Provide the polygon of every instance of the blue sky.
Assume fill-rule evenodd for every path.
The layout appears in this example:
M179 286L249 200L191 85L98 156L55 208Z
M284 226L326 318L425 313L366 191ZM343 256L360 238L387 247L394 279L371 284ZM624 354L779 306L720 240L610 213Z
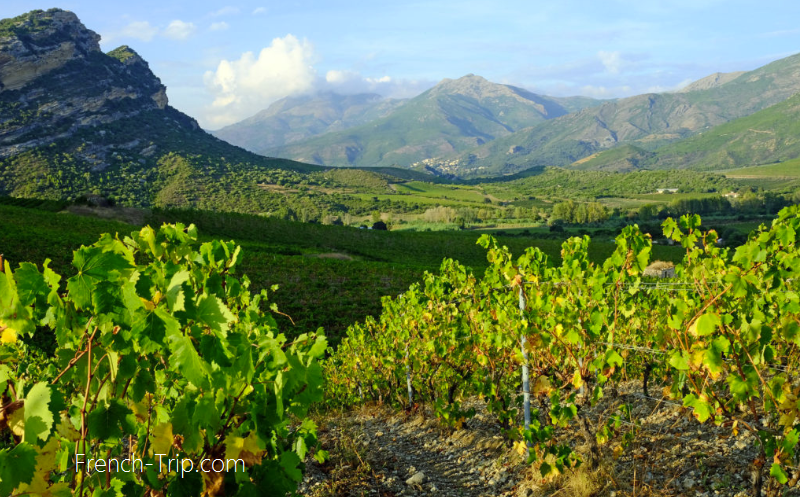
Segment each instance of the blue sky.
M87 27L101 34L104 51L126 43L138 51L167 86L171 104L198 119L203 127L214 129L252 115L283 96L322 91L356 92L373 91L391 97L412 97L442 79L476 73L496 82L514 84L539 93L561 96L577 94L603 98L674 89L712 73L751 69L800 51L800 3L795 0L622 0L472 1L376 2L300 0L259 0L235 2L144 0L122 2L79 0L65 0L56 6L75 12ZM0 18L11 17L35 8L49 8L54 5L36 5L30 0L2 0Z

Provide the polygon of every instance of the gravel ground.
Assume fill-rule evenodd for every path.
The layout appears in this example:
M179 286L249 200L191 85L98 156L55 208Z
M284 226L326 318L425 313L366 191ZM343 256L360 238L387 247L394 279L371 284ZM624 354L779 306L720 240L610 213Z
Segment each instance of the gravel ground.
M401 413L382 406L370 406L325 418L321 423L321 444L332 456L323 466L311 460L300 492L310 497L339 496L408 496L431 495L477 497L482 496L532 497L540 495L579 496L676 495L743 497L750 494L750 468L757 455L756 438L747 431L699 423L684 409L674 404L642 397L636 390L640 385L630 383L620 386L618 396L610 395L584 413L595 426L609 418L623 402L632 406L631 419L640 426L622 425L625 430L635 430L635 438L621 451L624 431L601 446L602 457L597 469L590 470L587 465L554 478L543 479L535 469L524 465L518 453L503 440L500 429L478 399L470 402L479 412L459 430L444 429L430 413ZM588 454L588 446L575 428L558 433L582 454ZM792 488L782 495L800 495Z

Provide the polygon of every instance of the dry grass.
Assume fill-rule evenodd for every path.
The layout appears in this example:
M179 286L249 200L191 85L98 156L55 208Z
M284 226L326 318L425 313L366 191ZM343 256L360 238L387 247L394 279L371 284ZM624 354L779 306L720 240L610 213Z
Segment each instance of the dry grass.
M67 206L66 211L76 215L117 221L133 225L143 226L149 213L149 209L145 209L130 207L97 207L77 205Z

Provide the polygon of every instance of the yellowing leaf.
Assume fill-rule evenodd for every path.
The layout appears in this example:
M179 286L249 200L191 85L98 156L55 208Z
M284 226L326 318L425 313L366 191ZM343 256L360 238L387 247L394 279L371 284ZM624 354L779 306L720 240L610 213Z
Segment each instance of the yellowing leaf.
M50 437L48 442L43 448L37 448L36 469L31 484L21 484L17 489L19 493L28 493L34 495L43 495L47 492L49 485L49 473L56 468L56 461L55 457L60 445L57 437Z
M561 336L563 333L563 328L562 324L557 324L554 331L557 336Z
M8 417L8 424L14 435L18 437L23 437L25 432L24 427L24 406L16 410Z
M545 376L539 376L535 381L531 391L534 395L549 394L552 390L552 386L550 380Z
M69 441L74 442L80 439L80 435L78 431L73 427L66 414L62 412L60 421L56 424L56 430L59 435L65 439Z
M519 454L522 456L526 455L527 451L527 448L525 443L520 441L515 441L513 445L514 445L514 450Z
M616 445L613 449L612 455L615 460L619 458L622 454L624 449L621 445Z
M226 458L231 459L242 459L248 465L255 465L261 462L263 450L259 446L259 441L256 432L252 431L246 438L236 437L229 438L226 442Z
M154 455L157 454L168 454L172 446L174 437L173 434L173 428L172 423L166 422L168 423L161 423L153 427L151 437L151 447Z
M0 323L0 329L3 329L0 333L0 343L12 343L16 342L17 338L17 330L16 330L10 326L5 325L1 320Z
M584 383L579 370L576 370L573 376L572 383L573 387L576 389L580 388L583 384Z

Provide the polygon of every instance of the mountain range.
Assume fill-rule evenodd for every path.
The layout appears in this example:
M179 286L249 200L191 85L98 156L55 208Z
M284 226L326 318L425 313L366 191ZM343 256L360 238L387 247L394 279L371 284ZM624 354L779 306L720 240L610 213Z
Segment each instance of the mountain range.
M285 98L247 120L208 134L191 118L170 106L164 85L132 47L123 46L103 54L97 34L86 28L72 12L51 8L0 21L0 195L64 198L95 191L109 192L128 203L170 206L226 206L231 209L271 209L282 202L286 178L275 170L297 175L291 183L318 182L319 190L301 190L319 206L343 202L329 193L331 181L386 182L361 172L342 181L343 175L309 180L305 173L326 171L330 166L360 167L399 178L425 178L424 173L464 178L513 174L538 166L617 171L675 168L718 170L794 159L800 156L799 132L800 55L788 57L749 72L715 73L673 93L655 93L613 100L542 96L514 86L494 83L474 74L445 80L418 96L407 100L386 99L374 94L338 95L333 93ZM239 201L229 194L246 192Z
M406 102L404 99L385 99L379 95L368 93L352 95L342 95L330 92L320 94L286 97L277 101L264 110L245 120L212 132L214 136L256 153L267 154L270 149L330 132L340 131L373 121L386 116Z
M431 89L407 101L386 101L371 95L354 96L355 101L370 101L374 107L354 106L353 120L333 119L313 129L304 123L313 121L314 113L288 99L278 102L261 114L220 131L217 135L258 153L322 165L342 167L398 166L463 177L512 174L532 167L545 165L622 170L656 165L643 159L660 147L686 139L778 104L800 91L800 55L795 55L747 72L716 73L692 83L677 92L653 93L606 101L580 97L559 98L535 94L514 86L492 83L479 76L469 75L455 80L445 79ZM670 161L683 167L692 167L700 154ZM314 107L335 99L329 96L304 99ZM719 166L748 164L746 154L738 159L722 161ZM299 127L288 126L287 114L298 115ZM262 135L258 146L249 143L250 137ZM331 116L347 115L347 109L341 108ZM697 164L701 168L713 168L708 164ZM608 155L600 160L593 159L598 155Z
M517 87L492 83L481 77L471 74L455 80L447 79L395 109L385 117L346 130L328 133L267 150L266 154L278 157L291 157L296 160L323 165L372 167L397 165L405 167L431 157L448 157L510 135L532 123L544 122L586 108L599 105L600 101L583 97L557 98L538 95Z

